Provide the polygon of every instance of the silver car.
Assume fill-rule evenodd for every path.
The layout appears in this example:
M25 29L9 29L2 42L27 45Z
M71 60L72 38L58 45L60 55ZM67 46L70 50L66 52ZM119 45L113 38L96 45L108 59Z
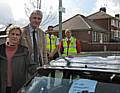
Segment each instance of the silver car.
M86 57L80 57L68 58L68 57L56 59L57 60L52 60L49 64L42 67L39 67L37 71L33 77L27 82L25 84L19 91L18 93L120 93L120 56L109 56L105 57L93 56L88 56Z

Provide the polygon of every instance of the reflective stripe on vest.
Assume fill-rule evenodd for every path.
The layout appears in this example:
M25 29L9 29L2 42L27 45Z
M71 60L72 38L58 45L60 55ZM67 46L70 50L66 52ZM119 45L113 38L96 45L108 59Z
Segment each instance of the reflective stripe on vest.
M67 44L67 39L66 38L64 39L63 40L64 54L63 52L62 56L65 56L73 55L77 54L76 47L76 39L72 37L70 39L69 49L66 47L68 47ZM68 51L68 55L67 55L67 51Z
M49 34L46 34L46 47L50 52L54 50L55 49L55 45L57 37L53 35L51 35L51 44L50 46L50 41ZM50 49L51 46L51 51Z

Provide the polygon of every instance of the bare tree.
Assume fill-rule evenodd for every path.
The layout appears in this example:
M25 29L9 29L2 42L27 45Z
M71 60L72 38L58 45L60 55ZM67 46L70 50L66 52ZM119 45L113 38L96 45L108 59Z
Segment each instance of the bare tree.
M42 4L45 5L44 3L41 3L41 0L30 0L29 2L24 4L25 6L25 12L28 17L29 17L30 14L33 10L38 9L42 10L44 17L43 15L43 19L42 22L40 26L44 29L49 25L55 24L55 23L58 19L57 20L58 16L57 18L57 11L56 13L53 9L53 6L41 8L43 7L41 6Z

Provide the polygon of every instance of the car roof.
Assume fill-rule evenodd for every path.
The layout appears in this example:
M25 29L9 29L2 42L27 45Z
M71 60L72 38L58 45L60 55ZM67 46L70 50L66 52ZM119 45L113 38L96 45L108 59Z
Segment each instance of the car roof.
M120 56L109 56L105 57L95 56L87 56L85 57L78 57L70 58L66 57L57 59L56 60L52 60L49 64L50 65L46 65L42 67L37 68L40 69L40 68L44 69L61 69L66 70L64 69L69 70L76 70L83 71L96 72L111 73L113 73L120 74Z

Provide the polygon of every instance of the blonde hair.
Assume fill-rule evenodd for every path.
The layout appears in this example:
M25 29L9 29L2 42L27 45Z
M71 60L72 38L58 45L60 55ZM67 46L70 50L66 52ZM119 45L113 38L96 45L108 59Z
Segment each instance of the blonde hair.
M21 28L17 26L11 25L11 26L7 28L6 33L6 35L9 35L11 31L15 30L13 29L18 29L20 32L20 36L22 33L22 29Z

